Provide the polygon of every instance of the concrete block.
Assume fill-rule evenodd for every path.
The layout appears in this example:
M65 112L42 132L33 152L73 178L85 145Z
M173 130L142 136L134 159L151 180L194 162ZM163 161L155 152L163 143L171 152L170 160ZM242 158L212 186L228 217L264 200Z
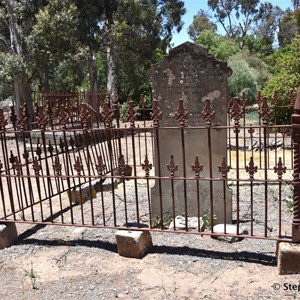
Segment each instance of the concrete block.
M277 245L277 262L278 270L280 275L296 274L300 274L300 244L291 243L285 242L278 242Z
M115 235L116 237L118 251L119 255L132 258L142 258L149 250L152 246L152 240L150 232L146 231L136 231L118 230Z
M3 249L9 247L17 240L18 236L16 227L15 223L10 223L6 222L8 223L0 223L0 249Z

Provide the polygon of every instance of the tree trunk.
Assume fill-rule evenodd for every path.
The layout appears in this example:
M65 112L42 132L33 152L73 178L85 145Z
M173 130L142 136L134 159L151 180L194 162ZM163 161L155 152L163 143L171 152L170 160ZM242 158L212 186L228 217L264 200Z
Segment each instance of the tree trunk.
M30 84L27 73L24 68L18 78L14 78L14 82L13 86L16 108L16 113L19 114L20 107L26 103L29 114L29 120L30 124L34 119L33 112L33 105L31 99L31 91ZM18 27L16 16L16 8L14 0L6 0L7 17L9 26L11 51L15 54L23 58L23 51L21 41L20 33Z
M49 76L49 67L48 63L46 63L44 71L45 72L44 77L44 85L43 92L48 93L50 92Z
M112 96L118 93L117 92L116 86L117 86L115 70L115 64L113 55L112 50L111 48L108 48L107 51L107 92L109 94ZM111 102L112 100L113 96L112 98L111 96Z
M90 104L94 111L96 112L92 114L92 122L97 122L97 121L99 117L99 111L100 103L98 86L97 79L97 67L95 58L91 55L90 54L89 61L89 70L90 90Z

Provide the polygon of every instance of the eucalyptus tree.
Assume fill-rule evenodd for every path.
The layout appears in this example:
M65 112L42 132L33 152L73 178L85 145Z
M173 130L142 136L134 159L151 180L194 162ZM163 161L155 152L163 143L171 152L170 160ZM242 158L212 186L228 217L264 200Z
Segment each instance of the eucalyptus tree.
M131 0L127 1L120 1L118 8L114 15L113 22L110 27L110 40L108 66L108 85L107 89L110 91L116 89L118 93L123 95L130 94L136 95L149 89L149 85L146 74L152 63L156 63L156 54L159 52L165 53L170 44L174 31L180 31L183 25L182 16L185 12L184 1L178 0L144 0L138 1Z
M205 30L209 30L213 32L216 32L217 28L216 24L211 20L211 16L206 12L202 9L200 9L197 14L193 16L193 20L192 24L189 25L188 29L188 33L191 39L195 41L200 34L202 32Z
M260 4L258 11L254 18L254 24L253 33L255 34L256 38L260 39L261 42L264 46L264 53L261 53L265 56L271 54L274 50L274 43L279 32L282 19L284 15L284 11L279 7L274 5L269 2L265 2Z
M0 32L1 46L0 51L2 72L0 72L1 79L8 84L12 84L16 107L16 111L19 112L20 106L27 103L27 107L31 121L33 117L33 108L31 100L31 89L30 82L32 74L31 61L28 48L26 44L26 35L32 27L33 15L40 6L44 4L44 1L33 1L27 4L27 1L5 0L0 1L0 11L1 27Z
M254 21L254 17L258 12L258 8L259 0L208 0L208 6L211 8L218 23L222 26L228 37L236 39L239 39L240 47L243 48L245 43L245 39L251 28Z

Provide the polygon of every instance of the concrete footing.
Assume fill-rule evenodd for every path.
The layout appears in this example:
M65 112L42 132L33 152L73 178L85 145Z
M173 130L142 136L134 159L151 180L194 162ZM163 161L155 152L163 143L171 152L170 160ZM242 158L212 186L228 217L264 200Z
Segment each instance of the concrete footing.
M300 274L300 244L291 243L285 242L277 242L277 247L276 251L277 257L277 262L278 270L280 275L296 274Z
M146 231L136 231L118 230L115 235L116 237L118 251L119 255L126 257L135 258L141 258L149 251L152 246L152 240L150 232Z
M3 249L9 247L17 240L18 236L16 227L15 223L10 223L6 222L8 223L0 223L0 249Z

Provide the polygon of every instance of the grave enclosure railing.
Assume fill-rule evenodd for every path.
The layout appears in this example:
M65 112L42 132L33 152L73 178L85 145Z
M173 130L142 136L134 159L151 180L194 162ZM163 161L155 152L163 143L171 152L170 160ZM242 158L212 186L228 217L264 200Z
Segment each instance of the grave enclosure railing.
M270 125L281 105L277 95L270 103L266 97L258 96L256 106L247 106L246 97L227 99L228 125L213 124L215 104L207 99L199 116L200 122L198 126L186 125L189 115L181 98L174 114L174 126L160 127L161 114L158 101L154 100L150 120L137 121L137 114L132 101L128 99L127 122L120 122L117 102L111 107L107 97L100 108L98 123L92 122L93 109L86 102L56 104L54 117L53 106L48 103L35 105L35 124L27 124L28 116L26 107L22 107L18 115L11 109L10 115L6 115L0 107L0 221L6 222L111 228L176 232L216 236L233 236L239 238L245 237L299 242L300 206L299 176L300 168L299 156L300 132L300 97L291 93L287 108L295 107L291 125ZM188 148L194 146L186 141L187 130L204 133L208 147L194 158L186 156ZM174 131L181 145L181 157L175 157L171 150L167 154L160 146L159 135L163 132ZM227 140L227 153L221 161L214 163L214 134L226 130ZM230 232L225 225L217 231L214 225L220 223L236 223L235 232ZM160 162L162 154L169 156L169 163L164 165ZM145 103L141 97L140 114L145 115ZM166 210L164 190L172 205ZM221 194L220 203L216 203L216 192ZM179 195L175 190L182 185L183 193ZM196 199L191 199L191 189L196 193ZM222 206L222 214L215 216L218 209ZM155 197L157 209L153 208ZM211 169L217 163L217 169Z

